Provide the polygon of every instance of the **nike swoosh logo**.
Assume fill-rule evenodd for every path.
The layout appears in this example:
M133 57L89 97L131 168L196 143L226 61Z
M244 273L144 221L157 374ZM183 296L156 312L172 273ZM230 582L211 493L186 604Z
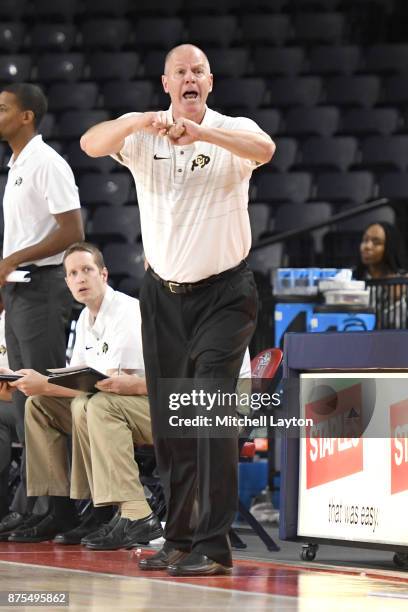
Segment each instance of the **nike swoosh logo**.
M94 348L91 346L85 346L85 350L88 350Z
M160 157L155 154L154 155L154 160L157 160L170 159L170 157Z

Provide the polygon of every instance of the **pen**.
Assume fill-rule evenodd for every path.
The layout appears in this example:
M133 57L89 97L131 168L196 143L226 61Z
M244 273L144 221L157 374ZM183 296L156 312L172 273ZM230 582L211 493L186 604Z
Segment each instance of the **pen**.
M120 363L118 367L118 371L117 375L119 376L121 373L121 365Z

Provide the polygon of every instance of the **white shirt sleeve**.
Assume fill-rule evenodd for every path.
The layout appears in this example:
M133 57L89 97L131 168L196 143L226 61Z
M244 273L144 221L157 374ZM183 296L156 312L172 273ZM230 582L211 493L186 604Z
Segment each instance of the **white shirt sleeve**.
M80 203L78 191L73 173L70 167L64 159L60 155L56 155L46 160L42 167L40 179L44 198L47 202L50 214L57 214L80 208Z
M121 150L117 153L110 156L124 166L128 167L134 162L138 155L139 151L139 140L138 136L140 136L139 132L134 132L136 133L131 134L125 138L124 145ZM131 112L125 114L117 119L120 119L142 114L143 113Z

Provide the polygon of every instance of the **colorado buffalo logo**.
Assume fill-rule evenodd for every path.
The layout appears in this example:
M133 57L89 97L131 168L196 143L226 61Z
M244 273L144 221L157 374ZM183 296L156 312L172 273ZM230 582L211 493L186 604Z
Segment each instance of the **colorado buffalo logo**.
M210 157L202 154L200 154L193 160L191 168L192 172L197 167L204 168L210 161Z

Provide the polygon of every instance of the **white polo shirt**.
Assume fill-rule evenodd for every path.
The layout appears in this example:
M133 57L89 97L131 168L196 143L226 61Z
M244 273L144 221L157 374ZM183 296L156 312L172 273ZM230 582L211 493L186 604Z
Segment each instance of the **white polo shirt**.
M105 295L95 321L91 321L89 308L85 307L80 314L76 328L76 338L70 366L86 365L106 374L108 370L121 368L137 370L137 375L144 376L144 368L141 332L141 318L138 300L115 290L107 286Z
M251 232L247 208L249 180L257 162L239 157L221 147L205 142L197 142L187 146L176 146L171 144L168 138L153 135L141 130L127 137L120 155L112 156L129 168L135 180L140 211L143 242L147 260L156 273L164 279L179 282L195 282L238 265L248 254L251 244ZM217 128L244 130L263 133L261 129L253 120L245 118L231 118L207 108L201 125ZM167 113L169 122L173 122L171 106Z
M8 163L9 169L8 178L3 199L4 225L3 257L38 243L59 227L53 215L80 208L79 196L73 173L67 162L51 147L42 141L42 135L36 135L26 145L15 160L13 155ZM57 265L62 263L63 252L40 260L23 262L26 264L47 265Z

